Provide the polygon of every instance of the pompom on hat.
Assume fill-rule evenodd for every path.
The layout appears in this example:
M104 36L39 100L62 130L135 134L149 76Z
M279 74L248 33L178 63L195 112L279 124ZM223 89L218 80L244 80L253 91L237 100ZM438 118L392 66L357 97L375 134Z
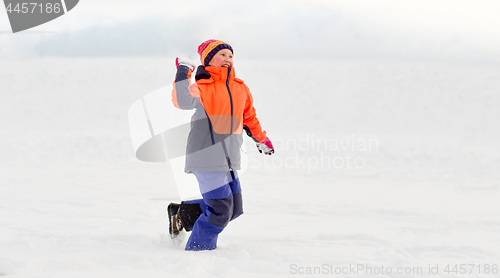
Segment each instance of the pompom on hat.
M234 54L232 47L228 44L222 41L213 39L211 39L202 43L198 48L198 53L200 56L201 62L203 66L208 66L209 63L216 53L223 49L228 49Z

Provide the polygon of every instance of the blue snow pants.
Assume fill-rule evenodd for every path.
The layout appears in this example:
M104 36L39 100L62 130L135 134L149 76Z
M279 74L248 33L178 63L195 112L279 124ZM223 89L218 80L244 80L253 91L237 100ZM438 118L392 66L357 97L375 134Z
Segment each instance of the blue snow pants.
M243 213L242 203L241 188L238 176L236 171L224 172L193 172L197 178L203 199L184 201L184 203L199 203L202 213L196 221L192 229L191 234L186 245L185 250L195 251L204 250L212 250L216 248L218 236L229 223Z

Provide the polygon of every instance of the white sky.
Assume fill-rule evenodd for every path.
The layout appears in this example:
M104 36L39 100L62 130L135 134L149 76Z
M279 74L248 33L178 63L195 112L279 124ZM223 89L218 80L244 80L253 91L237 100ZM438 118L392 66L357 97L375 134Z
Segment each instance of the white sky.
M183 48L182 36L200 42L209 38L222 39L245 47L245 51L252 49L260 53L269 48L270 56L282 53L283 48L290 48L290 54L308 57L307 50L320 51L319 57L330 51L350 56L403 55L423 53L440 53L459 56L473 53L484 56L500 57L500 38L497 34L500 29L500 1L490 0L463 1L459 0L380 0L376 1L360 0L264 1L168 1L144 0L140 1L94 0L83 0L66 15L29 31L56 31L49 34L9 34L10 28L6 13L0 11L0 38L0 58L36 55L35 45L65 32L75 34L79 31L91 28L97 30L106 26L115 28L136 23L147 33L159 26L148 26L147 19L164 20L174 29L168 32L175 33L179 25L175 39ZM112 34L114 29L105 29ZM182 29L190 24L195 26Z

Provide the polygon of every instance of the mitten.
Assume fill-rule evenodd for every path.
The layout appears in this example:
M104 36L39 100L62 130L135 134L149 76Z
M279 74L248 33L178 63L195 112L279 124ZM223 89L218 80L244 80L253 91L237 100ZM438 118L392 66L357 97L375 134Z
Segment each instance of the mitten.
M262 143L257 143L256 145L260 153L264 152L264 154L269 155L273 154L274 152L274 148L270 140L266 137L265 141Z
M181 65L188 66L186 67L191 68L192 71L194 71L196 66L194 62L188 58L181 58L177 57L175 61L176 65L176 68L178 68L180 64Z

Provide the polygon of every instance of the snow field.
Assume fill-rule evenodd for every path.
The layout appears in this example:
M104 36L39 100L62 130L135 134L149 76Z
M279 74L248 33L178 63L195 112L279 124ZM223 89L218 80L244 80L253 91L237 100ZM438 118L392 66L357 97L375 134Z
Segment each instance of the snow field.
M487 64L444 64L420 62L363 61L236 61L236 72L252 90L259 119L278 149L275 155L266 158L249 145L250 169L241 177L245 214L234 222L221 234L217 251L195 253L183 251L183 244L173 244L169 238L165 206L178 199L168 165L139 162L134 158L128 133L127 112L129 105L138 98L172 81L174 76L173 59L134 58L86 59L43 58L3 63L0 69L0 84L5 101L0 103L0 214L0 275L15 277L196 277L248 277L319 276L298 273L317 268L365 265L377 268L422 267L422 274L369 274L362 272L337 275L342 277L465 277L444 272L446 265L465 264L488 265L499 264L499 167L498 90L500 86L499 67ZM327 161L348 156L362 158L365 163L361 168L336 167ZM377 146L355 148L371 139L376 140ZM439 274L426 274L429 266L439 265ZM476 271L466 277L496 277Z

